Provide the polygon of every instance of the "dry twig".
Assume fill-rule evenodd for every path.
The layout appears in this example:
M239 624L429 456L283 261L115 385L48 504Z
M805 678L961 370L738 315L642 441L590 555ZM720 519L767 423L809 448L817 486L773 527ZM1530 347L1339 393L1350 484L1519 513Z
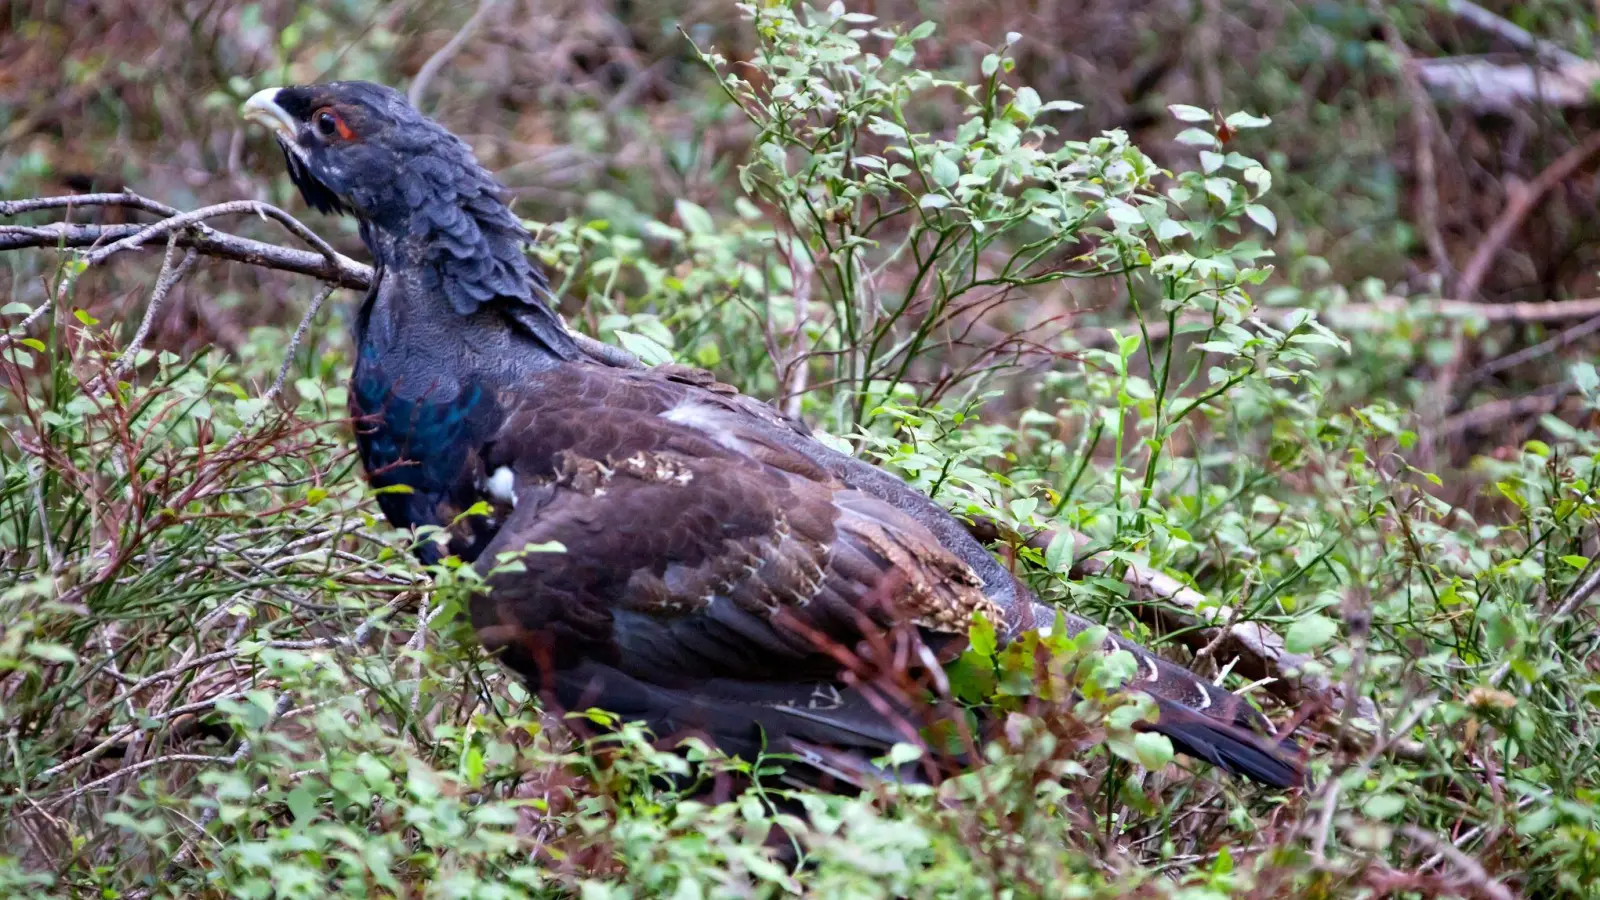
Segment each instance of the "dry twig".
M480 0L477 9L451 38L423 63L407 92L408 102L416 109L422 109L421 103L431 82L442 68L453 58L496 5L498 0Z

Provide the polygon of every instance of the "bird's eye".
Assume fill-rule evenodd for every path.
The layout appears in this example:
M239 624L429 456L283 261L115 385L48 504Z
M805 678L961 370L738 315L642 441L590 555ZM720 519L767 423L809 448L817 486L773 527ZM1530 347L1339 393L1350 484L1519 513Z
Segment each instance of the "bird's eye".
M337 115L328 109L324 109L317 112L313 118L313 122L319 134L326 138L330 138L341 134L345 129L341 128L342 123Z

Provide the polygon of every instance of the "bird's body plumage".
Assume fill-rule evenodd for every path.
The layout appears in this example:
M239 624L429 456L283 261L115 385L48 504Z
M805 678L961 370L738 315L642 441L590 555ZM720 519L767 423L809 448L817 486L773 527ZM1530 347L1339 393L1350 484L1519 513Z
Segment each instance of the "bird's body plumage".
M361 455L387 517L399 526L440 525L446 543L424 548L424 559L450 552L475 562L489 584L470 612L481 639L538 690L567 708L599 706L667 733L699 732L732 753L823 748L871 757L917 735L898 714L912 712L904 695L890 702L842 676L843 654L862 654L889 632L912 639L909 666L932 671L961 651L977 612L998 623L1003 639L1056 622L1056 610L1040 603L948 513L899 479L815 441L802 425L698 371L677 366L630 369L604 365L581 353L546 302L546 284L523 253L528 238L466 146L380 88L331 85L285 89L259 104L278 130L295 180L312 204L356 213L378 273L356 319L358 353L351 396ZM1194 755L1274 785L1297 783L1299 767L1245 702L1130 643L1113 640L1141 661L1133 687L1155 697L1160 718L1152 727ZM401 167L397 172L356 174L338 151L364 139L379 145L356 156ZM1067 615L1073 633L1092 623Z

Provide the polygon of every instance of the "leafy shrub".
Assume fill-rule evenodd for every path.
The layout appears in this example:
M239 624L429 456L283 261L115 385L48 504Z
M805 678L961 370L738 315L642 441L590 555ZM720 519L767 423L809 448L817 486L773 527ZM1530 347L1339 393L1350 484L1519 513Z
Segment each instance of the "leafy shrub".
M747 65L695 50L755 139L730 211L678 200L671 221L584 218L546 226L542 251L589 328L656 361L693 361L799 412L960 512L996 520L1021 571L1041 593L1145 641L1189 648L1196 666L1279 712L1283 684L1247 684L1183 608L1150 617L1123 577L1129 565L1166 572L1247 620L1264 622L1379 717L1303 703L1316 788L1285 798L1169 763L1170 748L1131 731L1137 705L1109 698L1128 661L1087 652L1093 637L1044 642L1073 680L1032 679L1034 642L1000 650L980 622L954 685L963 697L1058 701L1051 717L1010 716L981 768L934 788L902 784L850 799L762 786L717 804L687 798L692 787L776 764L663 752L636 729L580 744L478 651L458 613L474 576L451 561L422 572L361 491L342 425L346 338L318 316L278 374L285 334L263 328L239 356L147 354L119 368L119 338L73 303L82 265L68 261L49 286L62 302L37 336L8 336L0 488L0 715L8 764L0 774L6 838L0 890L68 896L776 896L806 889L823 897L1409 894L1495 895L1498 877L1533 895L1595 891L1593 635L1582 625L1595 590L1595 436L1553 419L1552 439L1479 464L1496 494L1474 511L1446 507L1407 454L1418 438L1406 409L1362 396L1376 375L1346 362L1349 344L1308 314L1259 318L1250 292L1274 274L1254 236L1274 230L1268 168L1228 147L1227 134L1269 124L1255 115L1172 108L1194 167L1167 173L1118 132L1071 140L1073 106L1016 82L1010 36L982 57L975 81L917 67L926 24L903 32L858 13L764 4L744 8L760 49ZM1135 317L1107 337L1070 327L1073 300L1127 303ZM1594 409L1600 379L1586 366L1573 374ZM805 866L775 865L770 846L797 847ZM1361 364L1403 352L1357 344ZM1048 528L1060 536L1039 546L1019 540Z

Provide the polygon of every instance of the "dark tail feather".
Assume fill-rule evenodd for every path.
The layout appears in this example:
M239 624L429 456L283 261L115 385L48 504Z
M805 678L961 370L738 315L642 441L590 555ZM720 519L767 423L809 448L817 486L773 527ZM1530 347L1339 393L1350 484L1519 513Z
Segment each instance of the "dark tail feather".
M1147 729L1167 736L1178 750L1231 772L1277 788L1297 787L1303 785L1305 773L1299 760L1300 748L1291 741L1270 738L1209 717L1171 701L1154 696L1158 709L1158 721Z

